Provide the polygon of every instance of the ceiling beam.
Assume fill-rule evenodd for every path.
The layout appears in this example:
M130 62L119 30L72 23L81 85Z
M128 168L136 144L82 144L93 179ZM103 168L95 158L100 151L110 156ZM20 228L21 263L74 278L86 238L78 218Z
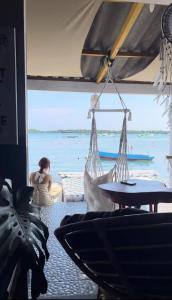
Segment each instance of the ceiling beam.
M127 37L129 33L136 21L140 13L143 8L144 4L142 3L134 3L131 8L130 11L123 24L120 32L115 42L114 43L110 52L110 60L114 60L123 44ZM98 82L99 84L106 75L108 71L109 67L108 63L105 63L101 69L99 71L96 80L97 84Z
M33 76L27 75L27 90L36 90L64 92L78 92L97 93L101 93L104 86L104 82L102 82L98 85L90 79L91 80L87 80L82 77L64 77L42 76ZM115 81L116 86L119 91L120 89L121 94L152 94L156 96L158 92L158 87L154 87L151 82L142 82L122 80L120 81ZM109 83L105 88L103 92L106 93L114 93L114 83ZM139 96L138 99L139 101Z
M119 51L116 56L118 57L131 58L144 58L146 57L151 58L155 58L158 54L158 52L154 53L144 52L137 52L123 51ZM108 56L108 52L107 51L91 50L83 50L82 52L82 56L99 57Z
M149 4L162 5L167 5L171 4L171 0L129 0L131 1L125 0L119 0L121 1L113 0L105 0L105 2L140 2L145 4Z

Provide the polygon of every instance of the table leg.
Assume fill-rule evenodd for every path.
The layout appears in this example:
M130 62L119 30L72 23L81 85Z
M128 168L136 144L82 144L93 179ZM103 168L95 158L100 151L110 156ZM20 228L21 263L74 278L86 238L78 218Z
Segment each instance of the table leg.
M152 204L149 204L149 211L152 212L153 212L153 209Z
M154 212L157 213L158 211L158 204L156 202L154 205Z

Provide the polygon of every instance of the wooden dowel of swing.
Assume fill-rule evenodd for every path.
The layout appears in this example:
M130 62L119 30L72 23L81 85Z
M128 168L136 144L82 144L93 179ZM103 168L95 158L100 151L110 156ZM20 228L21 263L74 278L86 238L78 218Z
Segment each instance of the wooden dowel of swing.
M172 155L167 155L166 158L168 159L172 159Z
M99 112L130 112L130 110L128 109L90 109L90 111Z

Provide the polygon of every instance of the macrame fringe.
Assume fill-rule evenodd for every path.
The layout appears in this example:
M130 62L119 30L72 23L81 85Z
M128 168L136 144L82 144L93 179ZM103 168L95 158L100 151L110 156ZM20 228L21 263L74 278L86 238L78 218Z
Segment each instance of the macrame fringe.
M120 141L118 154L118 158L115 163L113 168L109 171L112 172L113 180L114 182L127 181L129 177L128 165L127 156L127 117L125 113L121 132ZM89 152L85 168L92 178L95 179L98 177L103 175L104 173L99 154L98 144L97 139L97 135L96 122L94 113L93 111L92 124L90 142Z
M92 120L92 124L90 140L89 152L85 167L85 168L92 178L95 179L98 177L103 175L104 174L100 158L98 154L99 150L98 151L97 133L95 115L94 111L93 113Z
M167 114L171 111L170 107L172 102L172 44L168 42L167 38L162 38L160 44L160 53L159 57L160 61L160 69L154 81L154 86L158 87L158 95L154 100L161 105L165 105L165 109L163 113L163 116Z

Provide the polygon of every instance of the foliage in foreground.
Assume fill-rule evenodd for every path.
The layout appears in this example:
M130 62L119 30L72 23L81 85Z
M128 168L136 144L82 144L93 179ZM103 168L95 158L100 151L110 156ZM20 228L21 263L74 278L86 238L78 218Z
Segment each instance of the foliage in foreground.
M34 215L34 208L30 203L32 198L33 188L27 186L19 189L15 195L9 184L5 180L1 180L0 183L0 284L0 299L8 298L9 296L7 290L17 265L20 264L22 270L26 271L31 270L31 290L32 298L37 298L42 293L46 293L47 287L47 281L43 272L45 261L48 259L49 255L46 244L49 234L48 229L40 219Z

